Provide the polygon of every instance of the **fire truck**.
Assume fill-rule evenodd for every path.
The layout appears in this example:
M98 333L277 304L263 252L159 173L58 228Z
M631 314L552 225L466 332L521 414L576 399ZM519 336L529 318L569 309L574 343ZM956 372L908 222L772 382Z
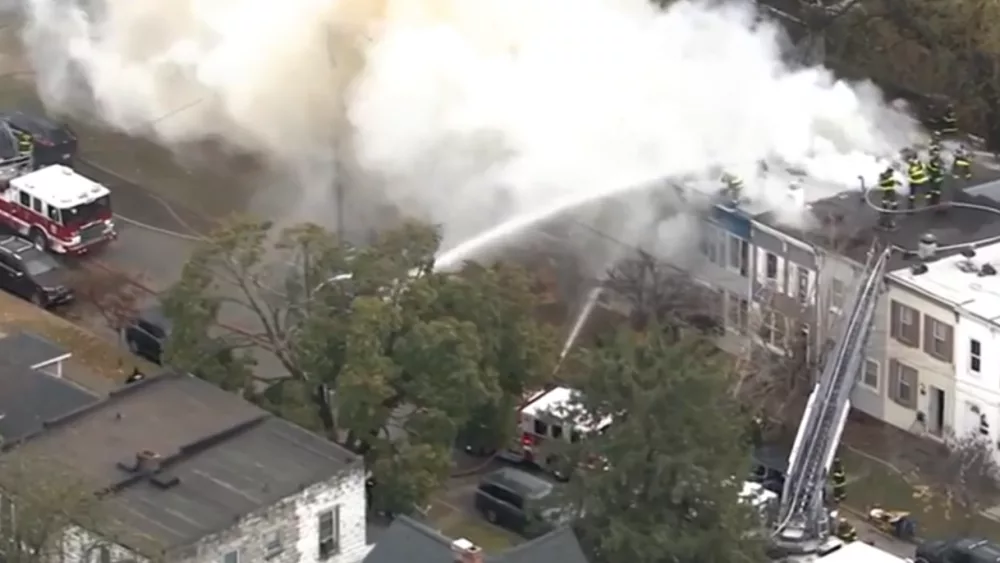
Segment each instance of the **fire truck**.
M117 233L114 225L108 188L62 165L53 165L26 174L3 180L0 186L0 220L11 229L28 238L41 248L57 254L78 255L86 253L98 246L116 238Z
M611 418L604 419L595 424L589 424L575 418L568 408L572 402L575 391L566 387L555 387L530 396L519 412L516 442L501 453L501 457L509 462L529 464L549 472L560 478L568 478L566 466L558 454L559 445L577 442L587 435L602 432L610 426Z

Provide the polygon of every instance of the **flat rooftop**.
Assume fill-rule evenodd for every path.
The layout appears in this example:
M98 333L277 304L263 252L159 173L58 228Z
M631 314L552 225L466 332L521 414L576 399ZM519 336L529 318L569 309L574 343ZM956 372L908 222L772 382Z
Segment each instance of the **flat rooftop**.
M976 249L975 257L969 258L959 255L949 256L926 264L928 270L923 273L915 273L911 267L900 268L889 273L889 277L897 282L932 296L943 303L992 323L1000 323L1000 275L982 275L982 267L987 264L1000 271L1000 242Z
M118 541L141 553L152 555L186 547L205 536L227 529L242 516L270 505L313 484L332 478L344 469L362 463L358 457L333 442L276 417L243 400L195 377L174 373L167 373L122 387L104 400L46 423L45 428L19 442L4 443L5 461L46 459L63 465L104 500L109 520L106 526ZM159 469L149 472L135 470L138 452L153 452L159 456ZM6 475L0 471L0 484Z
M864 264L869 249L874 245L881 247L892 246L916 252L919 239L924 233L934 233L942 247L941 255L957 254L964 246L989 244L1000 240L1000 186L991 192L989 186L997 186L1000 173L978 166L980 182L952 192L946 186L943 200L955 204L946 211L919 208L915 213L896 215L896 229L886 230L878 226L879 212L865 202L861 191L848 191L806 203L815 220L815 227L805 230L790 227L769 212L752 215L754 220L795 238L836 252ZM894 253L889 266L890 270L902 267L905 263L902 253ZM878 196L873 193L870 199L877 202ZM901 200L899 205L905 207L905 200Z

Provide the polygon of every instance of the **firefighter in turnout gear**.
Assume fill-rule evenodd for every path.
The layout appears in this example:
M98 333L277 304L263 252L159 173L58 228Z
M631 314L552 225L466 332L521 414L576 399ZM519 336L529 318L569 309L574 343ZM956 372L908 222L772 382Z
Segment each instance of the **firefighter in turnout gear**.
M724 185L725 194L732 202L739 202L743 188L743 181L737 176L730 173L725 173L722 178Z
M926 168L928 176L929 191L926 195L928 206L935 206L940 203L945 174L943 164L940 153L932 153L931 157Z
M838 458L834 458L831 470L831 479L833 487L833 499L835 503L840 504L846 499L846 475L841 460Z
M938 131L933 131L931 141L929 147L929 152L932 154L936 153L940 153L942 147L941 140L941 133Z
M881 206L884 211L880 215L879 221L881 226L892 229L895 225L894 213L897 208L897 196L898 182L895 175L895 171L891 167L887 167L879 176L879 189L881 193Z
M20 155L30 155L33 150L33 140L27 133L21 132L16 132L18 151Z
M929 179L926 168L917 155L911 155L907 162L907 173L909 188L908 203L911 210L915 209L918 196L925 192Z
M942 135L947 136L958 134L957 118L953 104L949 104L946 109L945 114L942 116L939 130Z
M835 532L836 537L847 543L853 542L858 540L858 534L856 528L844 518L838 518L837 521Z
M969 180L972 178L971 165L971 159L968 150L963 146L959 146L954 153L954 158L951 171L952 175L955 179Z

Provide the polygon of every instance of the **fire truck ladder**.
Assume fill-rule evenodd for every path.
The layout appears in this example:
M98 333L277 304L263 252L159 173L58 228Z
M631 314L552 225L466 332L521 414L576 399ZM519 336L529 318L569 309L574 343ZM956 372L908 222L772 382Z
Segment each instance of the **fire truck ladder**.
M861 368L872 326L882 283L891 249L886 249L877 254L874 247L869 255L868 263L844 310L848 313L841 322L836 343L826 360L818 380L808 400L789 459L788 470L773 535L774 545L790 555L816 554L830 537L829 515L824 506L824 493L827 476L838 446L847 419L850 393Z

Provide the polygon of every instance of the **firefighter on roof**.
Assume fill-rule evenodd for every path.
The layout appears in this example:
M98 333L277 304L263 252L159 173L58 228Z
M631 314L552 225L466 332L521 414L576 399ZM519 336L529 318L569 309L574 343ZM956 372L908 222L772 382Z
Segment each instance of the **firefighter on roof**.
M954 158L952 165L952 176L956 179L970 180L972 178L971 165L971 160L969 152L964 146L960 145L955 151Z
M926 168L928 176L929 191L926 195L928 206L937 206L940 202L945 173L940 153L932 153L931 157Z
M915 209L918 196L924 193L929 180L928 174L924 165L915 153L911 153L907 161L907 174L909 187L908 204L911 210Z
M941 120L940 129L940 133L945 136L954 135L958 133L957 118L953 104L948 104L944 115Z
M834 458L831 470L831 479L833 487L833 500L840 505L846 498L846 475L842 463L839 458Z
M932 134L931 143L930 141L929 149L930 153L940 152L941 148L941 132L935 130Z
M892 167L888 167L879 175L879 190L881 193L881 207L886 211L880 214L880 224L884 227L891 228L895 225L895 221L893 213L897 208L897 190L899 183Z
M27 133L21 132L16 133L17 138L18 150L19 154L24 155L31 155L33 148L33 143L31 137Z
M723 174L724 189L726 194L732 201L737 202L740 200L743 188L743 183L742 179L735 175L730 173Z

